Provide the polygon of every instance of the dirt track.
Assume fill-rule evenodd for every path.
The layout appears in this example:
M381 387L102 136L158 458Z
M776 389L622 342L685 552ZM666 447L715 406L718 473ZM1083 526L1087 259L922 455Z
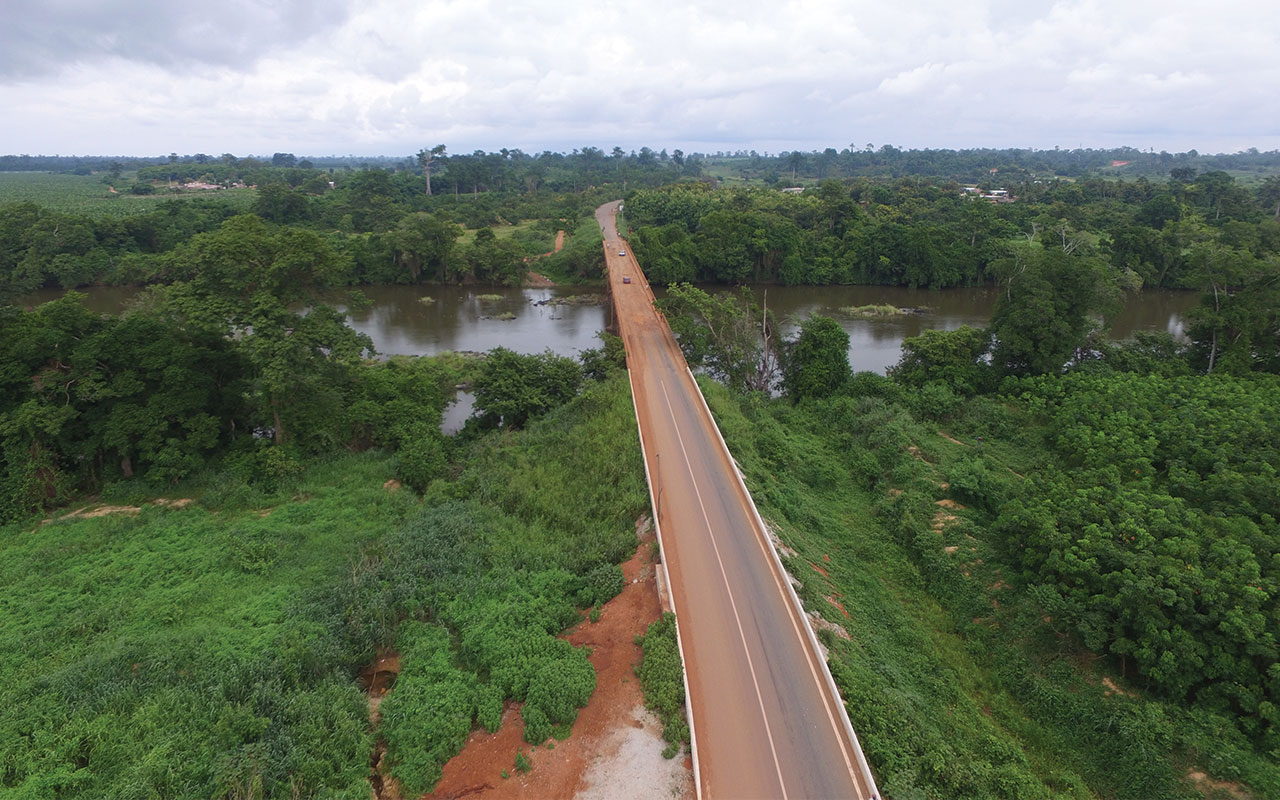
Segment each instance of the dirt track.
M761 523L670 331L653 306L653 295L628 245L618 237L615 225L617 202L598 208L619 329L626 346L633 393L685 661L695 745L695 770L700 795L708 797L875 798L876 788L823 661Z

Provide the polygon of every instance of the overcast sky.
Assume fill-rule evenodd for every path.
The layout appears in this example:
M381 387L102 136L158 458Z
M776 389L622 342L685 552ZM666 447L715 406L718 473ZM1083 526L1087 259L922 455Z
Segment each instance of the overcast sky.
M461 0L5 0L0 35L0 153L149 155L179 153L403 155L443 142L454 153L517 147L529 152L583 147L770 151L892 144L901 147L1130 147L1211 152L1280 148L1280 11L1273 0L1061 0L786 0L711 2L700 0Z

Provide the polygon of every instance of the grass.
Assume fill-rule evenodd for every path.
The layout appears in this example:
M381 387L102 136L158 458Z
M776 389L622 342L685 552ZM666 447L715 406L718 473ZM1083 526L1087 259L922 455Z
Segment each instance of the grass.
M368 761L375 742L357 672L392 643L402 652L402 672L381 710L391 772L415 792L426 791L475 724L496 730L505 697L525 701L526 725L563 735L595 683L586 655L555 636L596 600L579 596L593 570L622 561L635 547L633 520L646 504L626 377L618 374L521 432L498 431L458 447L455 478L435 480L424 498L383 487L395 472L395 457L375 450L309 465L302 475L269 493L226 473L211 473L174 490L197 501L181 509L145 505L136 513L0 528L0 704L0 793L17 797L369 797Z
M908 309L904 309L888 304L868 304L870 305L842 307L838 310L847 315L868 318L874 318L905 315L912 312Z
M262 496L243 510L222 512L212 500L179 510L146 506L136 515L115 515L0 530L0 604L9 623L0 634L0 697L7 711L0 726L0 786L33 796L56 791L84 796L212 796L235 785L293 783L306 792L360 797L371 739L364 723L364 702L355 684L309 662L324 658L328 637L313 635L316 621L303 611L304 596L334 581L366 545L403 520L415 504L409 496L389 494L380 487L393 472L390 458L370 453L315 466L287 495ZM263 765L264 747L275 751L273 763Z
M24 172L0 172L0 204L29 201L57 211L95 217L122 217L149 211L166 201L212 200L231 205L239 210L248 211L256 198L256 191L251 189L231 189L214 192L171 192L161 189L152 195L131 195L123 187L132 181L123 175L118 186L119 194L112 194L102 180L103 174L80 176L67 174Z

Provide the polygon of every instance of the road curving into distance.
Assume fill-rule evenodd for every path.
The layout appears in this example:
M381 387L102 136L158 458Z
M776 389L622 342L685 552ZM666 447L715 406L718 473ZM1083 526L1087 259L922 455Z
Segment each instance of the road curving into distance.
M617 201L596 209L602 231L616 318L625 347L648 479L684 658L698 796L708 798L819 798L878 799L876 786L818 645L755 508L669 327L653 305L653 294L630 249L616 232Z

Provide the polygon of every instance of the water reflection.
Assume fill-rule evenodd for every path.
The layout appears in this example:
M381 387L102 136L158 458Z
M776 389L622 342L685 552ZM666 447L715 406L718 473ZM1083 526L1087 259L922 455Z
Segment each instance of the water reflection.
M883 373L900 359L902 340L931 329L952 330L965 325L980 327L988 325L999 291L993 288L968 288L937 290L868 286L834 286L830 287L757 287L755 292L758 302L766 303L782 323L787 334L792 333L805 318L815 313L833 317L850 336L849 357L853 370ZM1184 337L1183 315L1196 304L1198 295L1193 292L1153 289L1133 295L1114 320L1110 333L1113 339L1129 338L1135 331L1166 331L1178 337ZM924 313L870 319L853 316L840 309L879 304L918 309Z
M445 351L485 351L501 345L523 353L538 353L548 348L560 355L574 356L582 350L599 346L597 335L606 325L606 308L592 305L540 305L536 303L559 296L602 290L561 287L546 289L498 289L450 286L373 286L360 289L371 300L369 307L351 312L351 325L371 337L380 355L434 354ZM816 313L833 316L850 335L850 360L854 370L884 371L899 360L902 340L930 329L952 330L963 325L984 326L988 322L999 291L989 288L936 290L865 286L835 286L831 287L756 287L755 294L777 315L790 335L804 318ZM1196 293L1165 290L1147 290L1133 296L1114 321L1112 337L1125 338L1140 330L1161 331L1184 337L1184 314L1198 302ZM137 288L99 287L85 290L88 308L103 313L119 313L138 293ZM874 304L923 309L925 313L876 319L857 318L840 309ZM61 296L61 290L46 290L21 299L20 305L32 305ZM341 304L341 295L331 299Z
M440 428L442 433L446 435L453 435L461 431L472 414L475 406L475 393L465 390L458 390L453 399L443 410Z
M500 289L445 286L373 286L360 289L373 303L368 309L351 311L349 324L372 338L380 355L434 354L446 351L484 351L501 346L523 353L537 353L549 348L560 355L575 355L582 350L599 346L597 335L605 326L606 309L598 305L538 305L555 297L572 294L574 290L557 287L548 289Z

